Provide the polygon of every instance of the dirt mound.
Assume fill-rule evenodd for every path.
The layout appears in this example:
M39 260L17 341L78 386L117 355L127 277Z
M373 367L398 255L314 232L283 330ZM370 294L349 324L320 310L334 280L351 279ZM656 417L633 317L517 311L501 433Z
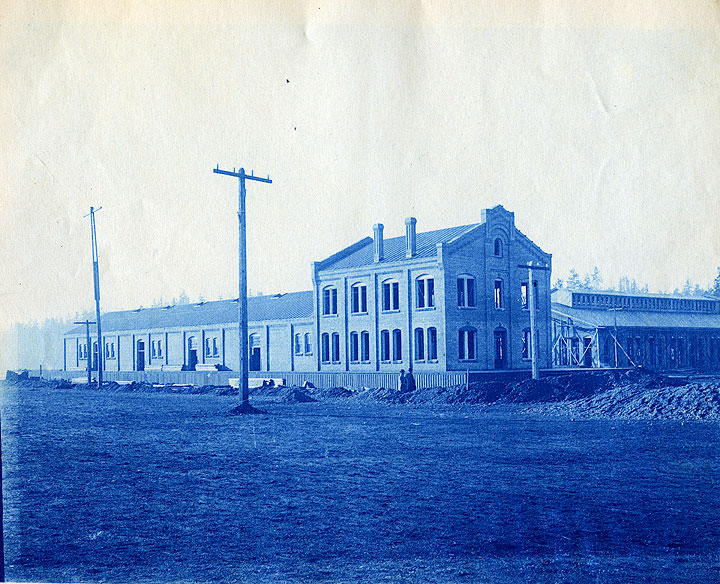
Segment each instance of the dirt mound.
M281 395L280 400L283 403L306 403L317 402L317 400L310 396L306 393L296 388L285 388Z
M680 386L660 387L647 387L642 384L633 384L615 388L591 397L564 404L566 413L578 418L660 419L707 420L720 420L720 382L709 383L692 383ZM561 413L556 410L549 413Z

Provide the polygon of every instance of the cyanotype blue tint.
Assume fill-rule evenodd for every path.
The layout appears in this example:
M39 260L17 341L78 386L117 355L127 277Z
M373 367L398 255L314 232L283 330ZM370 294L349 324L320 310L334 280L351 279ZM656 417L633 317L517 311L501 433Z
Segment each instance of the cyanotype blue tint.
M451 408L417 408L353 401L275 406L270 416L230 417L223 414L237 399L213 395L180 395L76 390L18 389L6 386L3 406L7 571L9 579L44 581L363 582L710 582L716 578L720 530L718 498L720 444L717 424L604 420L580 422L526 417L510 409L491 412Z

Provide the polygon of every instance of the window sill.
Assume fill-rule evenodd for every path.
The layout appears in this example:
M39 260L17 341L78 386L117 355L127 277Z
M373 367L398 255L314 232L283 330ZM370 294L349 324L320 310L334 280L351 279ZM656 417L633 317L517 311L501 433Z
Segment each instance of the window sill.
M338 314L336 313L334 314L322 314L322 317L325 318L337 318L338 316Z
M416 311L420 312L425 311L432 311L436 310L436 307L434 306L430 306L428 307L416 307Z
M384 314L400 313L402 311L399 309L391 309L389 310L381 310L381 313Z
M369 314L368 311L363 311L365 312L351 312L351 316L366 316Z
M458 361L464 363L476 363L477 361L477 359L476 358L468 359L463 359L459 358Z
M475 309L478 307L476 306L458 306L457 308L461 310L470 310Z

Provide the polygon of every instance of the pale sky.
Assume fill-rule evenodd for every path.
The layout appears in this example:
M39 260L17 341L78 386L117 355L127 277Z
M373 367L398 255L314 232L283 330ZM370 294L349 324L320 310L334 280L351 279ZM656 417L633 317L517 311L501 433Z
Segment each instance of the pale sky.
M393 8L367 2L91 1L9 2L0 3L0 161L0 266L0 330L12 323L93 309L89 222L82 217L91 205L104 207L97 215L103 311L135 307L186 293L192 298L237 297L237 180L212 174L215 164L271 176L273 184L248 183L248 283L253 291L271 292L310 289L310 264L372 233L372 223L383 222L387 238L404 233L404 217L417 216L420 231L480 221L481 210L499 203L515 213L518 227L553 257L555 279L574 267L582 274L597 267L611 286L624 274L650 285L651 290L680 288L688 277L706 286L714 277L720 261L720 7L717 2L395 2Z

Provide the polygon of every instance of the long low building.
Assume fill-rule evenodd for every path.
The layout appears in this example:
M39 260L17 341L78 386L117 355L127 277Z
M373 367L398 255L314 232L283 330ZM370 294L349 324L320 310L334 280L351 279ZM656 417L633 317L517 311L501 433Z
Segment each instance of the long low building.
M250 371L365 372L388 373L410 368L422 372L513 370L530 369L530 297L534 297L540 367L550 367L551 329L550 289L551 257L516 228L514 214L499 206L483 211L478 223L426 232L417 232L415 218L406 219L404 236L385 239L383 224L374 225L372 237L367 237L312 266L312 291L252 297L248 301ZM103 340L100 355L93 335L89 347L83 325L70 330L64 340L65 370L79 370L101 357L106 371L238 369L238 334L237 299L107 313L102 319ZM529 282L528 264L540 267Z
M720 299L708 297L704 298L642 293L628 293L587 289L560 289L552 292L553 336L553 363L555 367L633 367L640 366L655 370L691 369L702 370L720 370Z

